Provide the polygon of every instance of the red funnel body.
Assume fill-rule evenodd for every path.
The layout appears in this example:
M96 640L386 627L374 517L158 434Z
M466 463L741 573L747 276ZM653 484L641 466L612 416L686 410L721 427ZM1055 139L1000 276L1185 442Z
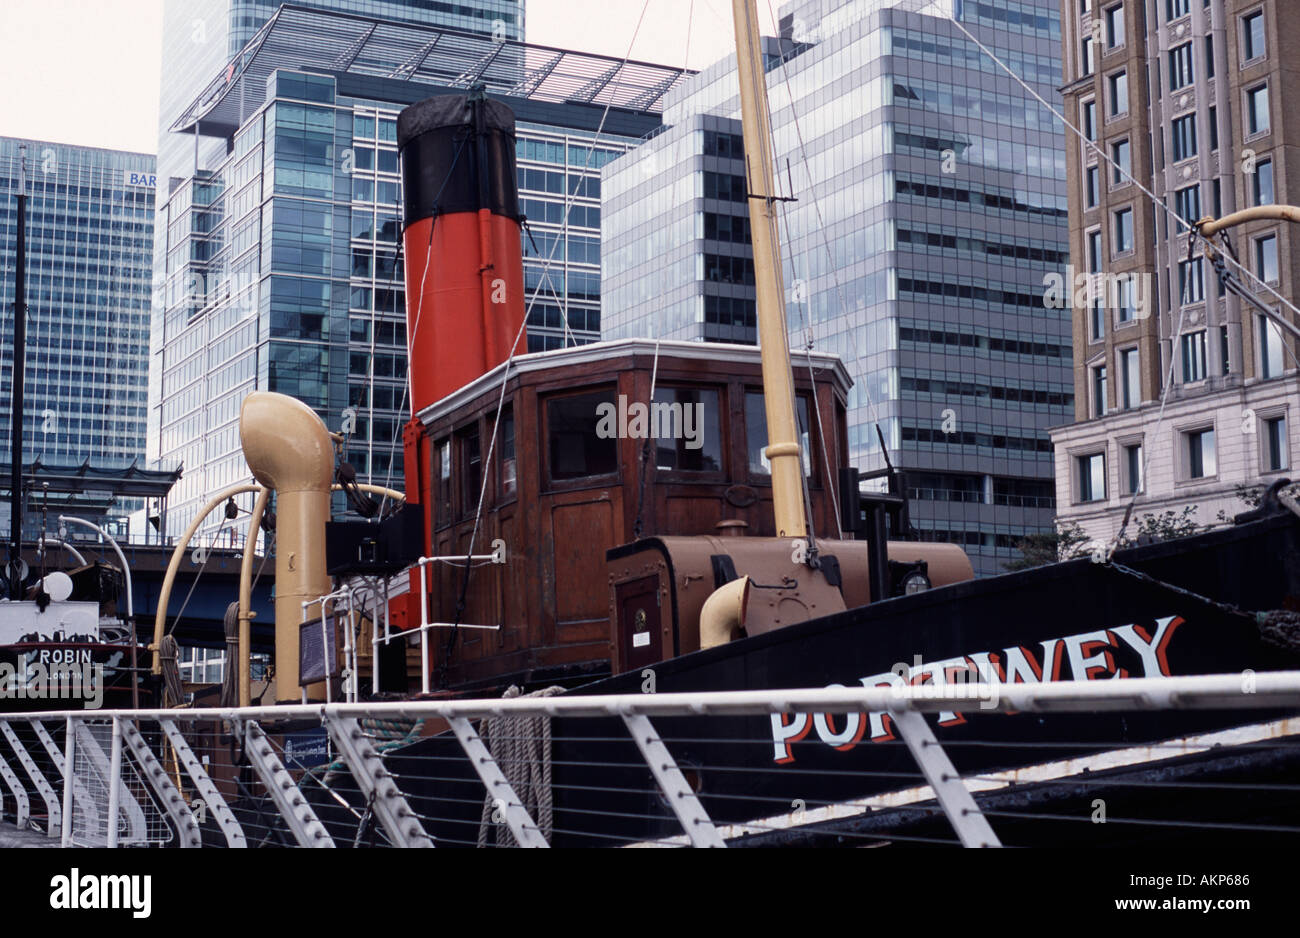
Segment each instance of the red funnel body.
M407 317L412 389L412 416L508 359L524 318L522 265L519 222L483 209L420 219L403 232L407 275ZM520 351L526 351L526 341L520 337Z
M524 289L515 158L514 114L507 106L472 92L469 97L454 95L431 98L406 108L397 119L404 188L404 244L411 410L412 417L404 436L407 504L431 504L431 448L416 419L421 411L506 361L514 351L526 351ZM419 623L418 575L411 574L411 591L392 610L397 627L410 627ZM432 552L432 536L426 514L425 553Z
M515 163L514 115L506 105L482 97L440 96L410 106L398 116L398 140L401 150L405 198L404 237L408 344L410 359L412 416L508 359L524 322L523 275Z

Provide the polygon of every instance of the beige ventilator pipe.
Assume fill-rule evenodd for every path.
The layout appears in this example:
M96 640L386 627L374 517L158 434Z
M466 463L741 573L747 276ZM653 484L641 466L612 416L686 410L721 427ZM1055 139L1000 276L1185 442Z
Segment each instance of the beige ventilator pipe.
M735 638L744 625L751 582L749 576L742 576L725 584L711 593L701 610L700 621L700 645L702 649L709 648L728 643Z
M299 662L299 627L303 617L303 605L330 593L332 584L326 571L325 534L334 464L334 446L324 423L306 404L284 394L254 391L243 400L240 417L240 437L245 458L256 480L276 491L277 507L275 585L275 630L277 703L298 701ZM324 699L324 684L319 682L306 688L307 699Z
M152 654L152 672L156 675L161 673L160 647L164 634L166 613L174 580L191 538L204 519L217 507L236 495L248 492L262 492L262 485L244 483L232 486L216 494L197 514L182 536L172 554L161 588L155 620L154 639L149 647Z
M1218 219L1207 216L1201 219L1197 224L1198 231L1207 238L1223 230L1240 224L1258 220L1280 220L1300 223L1300 208L1288 205L1262 205L1241 210Z
M239 707L251 706L251 620L254 615L251 610L252 572L257 539L271 490L263 488L259 494L250 519L244 553L241 565L239 603ZM358 483L358 488L368 493L384 495L397 501L405 501L405 494L386 487L365 483ZM330 489L337 491L342 489L341 485L333 484Z
M733 0L733 9L744 142L750 191L748 202L756 280L757 312L769 446L765 450L771 469L775 523L778 537L805 537L807 530L803 492L803 471L795 413L776 211L773 198L776 194L767 93L754 0Z

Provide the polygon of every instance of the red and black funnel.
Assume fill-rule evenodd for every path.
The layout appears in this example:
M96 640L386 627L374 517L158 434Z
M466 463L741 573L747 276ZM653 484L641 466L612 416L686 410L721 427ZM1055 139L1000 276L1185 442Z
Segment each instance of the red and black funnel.
M404 184L404 239L407 317L412 416L505 361L514 349L526 352L526 338L519 337L524 319L523 274L516 175L514 114L509 107L473 89L469 94L432 97L406 108L399 114L397 130Z

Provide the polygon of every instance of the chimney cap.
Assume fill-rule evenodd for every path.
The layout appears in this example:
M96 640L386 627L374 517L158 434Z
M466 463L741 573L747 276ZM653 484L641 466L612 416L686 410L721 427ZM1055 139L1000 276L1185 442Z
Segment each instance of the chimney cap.
M449 127L470 126L473 122L473 110L467 95L442 95L428 98L407 107L399 113L397 124L397 139L399 148L405 147L410 140L432 130ZM484 126L489 132L494 130L514 136L515 131L515 114L507 104L487 98L481 104L484 112Z

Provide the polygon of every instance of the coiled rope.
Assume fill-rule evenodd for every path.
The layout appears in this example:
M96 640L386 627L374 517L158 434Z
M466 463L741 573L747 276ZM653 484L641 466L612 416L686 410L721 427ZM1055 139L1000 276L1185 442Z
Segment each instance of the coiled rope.
M551 720L545 716L509 716L488 718L481 723L479 733L515 794L537 824L542 836L550 842L553 825L553 799L551 775ZM519 846L510 829L492 818L498 804L489 791L484 800L477 842L478 847L487 847L490 832L495 831L494 844L498 846ZM563 692L566 688L554 686L524 695L518 686L511 685L502 696L506 698L525 697L549 697Z

